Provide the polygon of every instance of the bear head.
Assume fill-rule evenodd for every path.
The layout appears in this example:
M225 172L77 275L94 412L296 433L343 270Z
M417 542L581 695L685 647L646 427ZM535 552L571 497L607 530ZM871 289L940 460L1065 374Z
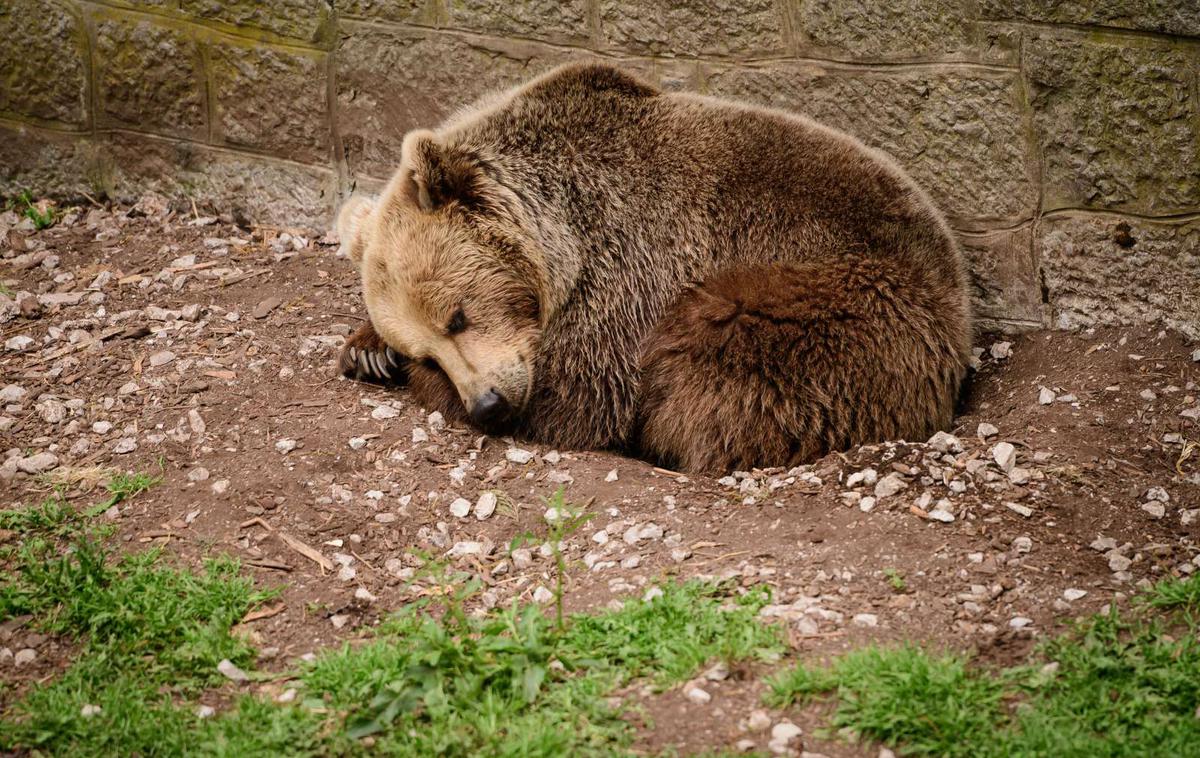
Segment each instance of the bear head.
M478 151L423 130L409 133L403 142L401 166L378 199L352 198L340 210L337 226L344 250L360 267L365 301L374 329L393 350L410 359L413 384L435 382L451 385L473 421L486 429L502 428L521 414L532 393L535 358L548 315L545 272L540 253L517 198L497 177L501 170Z

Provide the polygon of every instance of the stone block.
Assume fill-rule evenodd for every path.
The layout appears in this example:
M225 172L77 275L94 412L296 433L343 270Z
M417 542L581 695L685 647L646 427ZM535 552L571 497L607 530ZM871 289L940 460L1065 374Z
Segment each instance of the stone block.
M101 126L120 126L153 131L176 137L207 139L206 90L200 48L197 42L181 29L148 21L114 17L101 20L96 25L97 90L99 103L97 117Z
M478 38L414 29L386 29L350 24L342 32L336 56L337 75L338 123L346 158L352 173L380 178L390 176L398 164L401 141L405 132L418 127L435 127L452 112L489 91L519 83L565 60L562 52L536 44Z
M1185 53L1168 47L1118 45L1067 38L1036 36L1027 41L1024 67L1044 162L1045 208L1084 207L1125 210L1154 215L1195 209L1200 203L1200 120L1194 95L1196 73Z
M1200 36L1200 4L1190 0L1078 0L1072 2L1048 2L1044 0L981 0L981 15L988 19L1093 25L1188 36Z
M796 36L801 49L819 56L843 60L887 61L963 59L1011 60L1015 58L1015 47L992 49L987 45L986 36L969 13L965 13L959 0L899 0L892 2L877 0L800 0L794 13Z
M193 200L201 207L220 212L229 212L251 223L309 227L323 230L331 220L336 189L336 177L331 170L297 165L255 156L232 153L189 143L172 143L132 134L114 133L105 144L114 168L113 197L130 203L149 190L188 203Z
M510 0L446 0L449 26L491 34L512 35L569 43L580 43L591 37L588 20L588 0L525 0L521 2Z
M973 313L978 323L986 328L996 327L1005 328L1039 326L1043 314L1038 268L1032 247L1032 224L1017 229L980 233L959 232L957 236L968 266Z
M438 0L345 0L338 3L337 10L340 17L376 19L404 23L433 23L436 19Z
M325 53L269 46L216 41L208 50L216 109L216 134L226 145L246 147L304 162L324 162L329 160L329 110L327 102L327 69Z
M1127 325L1154 321L1179 330L1194 339L1200 338L1200 222L1154 222L1105 214L1057 214L1041 219L1035 231L1035 245L1039 252L1047 297L1052 308L1055 327L1072 328L1095 324Z
M28 126L11 127L0 124L0 197L13 197L26 189L36 196L81 198L85 192L94 196L101 195L105 191L104 178L97 173L97 152L88 137L64 134Z
M74 126L85 126L88 120L86 108L88 87L85 60L86 43L81 21L65 3L48 0L7 0L0 4L0 111L25 115Z
M323 41L330 35L333 11L331 2L327 0L181 0L180 7L183 12L196 18L224 23L237 27L254 27L283 36L314 43Z
M961 227L977 228L986 222L1031 219L1037 204L1036 165L1022 120L1020 85L1014 74L954 68L884 72L843 71L796 63L778 63L752 68L724 68L711 71L706 86L714 94L731 96L808 115L820 122L845 131L894 157L933 197L943 211Z
M668 0L652 3L629 0L600 0L600 35L607 46L641 54L689 56L704 55L745 57L785 53L784 10L780 0Z

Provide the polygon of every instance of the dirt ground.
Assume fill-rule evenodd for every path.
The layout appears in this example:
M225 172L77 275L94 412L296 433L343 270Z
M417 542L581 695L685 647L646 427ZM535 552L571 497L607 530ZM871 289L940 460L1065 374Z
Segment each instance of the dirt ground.
M974 652L986 664L1008 664L1026 655L1035 641L1127 595L1141 582L1200 570L1200 351L1180 335L1143 327L979 338L980 366L951 438L861 447L794 470L739 472L723 477L685 477L606 452L556 451L447 425L415 405L405 391L347 381L332 374L339 343L364 320L356 271L327 238L297 230L241 229L217 219L173 214L152 197L132 209L79 208L47 231L26 229L11 212L0 217L0 392L0 506L11 509L42 500L56 481L82 506L102 499L91 486L108 470L162 473L162 484L105 514L131 551L158 544L188 564L222 552L238 557L262 585L284 588L273 615L250 622L268 669L286 669L303 655L362 636L376 620L431 588L428 578L412 582L416 549L442 557L485 582L479 605L544 598L553 578L547 549L509 554L508 544L517 534L547 534L545 499L559 489L594 518L566 543L571 567L565 599L570 610L595 609L674 577L723 576L773 587L775 603L763 613L787 621L796 659L816 660L869 641L909 640ZM681 752L766 745L767 734L749 729L745 719L760 706L762 667L700 682L712 701L699 705L678 689L644 696L643 748L678 747ZM15 620L0 627L0 677L22 685L49 677L69 664L69 650ZM784 713L804 729L804 749L832 755L875 755L878 749L817 739L821 711ZM36 649L35 662L16 667L12 650Z

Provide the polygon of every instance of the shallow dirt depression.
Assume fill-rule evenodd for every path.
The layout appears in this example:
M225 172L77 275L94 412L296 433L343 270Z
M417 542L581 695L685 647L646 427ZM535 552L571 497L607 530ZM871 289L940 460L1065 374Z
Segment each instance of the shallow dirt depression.
M308 653L362 638L379 619L430 589L413 578L416 550L441 556L483 582L477 608L547 598L553 560L537 547L511 556L507 545L520 533L547 534L546 499L558 490L593 519L565 542L567 610L599 609L666 579L714 576L772 588L773 601L762 613L785 621L795 655L811 661L871 641L909 640L975 653L984 664L1016 662L1039 640L1136 591L1138 584L1200 571L1200 346L1175 332L1146 326L979 337L979 368L953 429L931 440L865 446L795 468L689 478L608 453L548 449L451 426L413 404L406 393L335 378L333 361L342 339L363 320L356 273L328 239L274 229L243 230L212 218L169 212L151 198L136 208L78 207L43 232L17 223L3 238L0 369L3 507L16 509L44 499L56 486L82 508L100 499L93 487L107 470L161 474L162 483L101 515L125 551L159 546L189 566L214 553L236 556L260 585L282 587L277 613L249 623L266 671L285 671ZM707 684L714 702L697 705L676 689L649 697L641 747L691 750L731 746L748 736L738 723L762 703L756 671ZM0 648L36 651L33 663L0 662L7 701L68 665L72 648L15 618L0 627ZM805 748L833 754L863 754L873 749L806 738ZM791 714L807 733L821 721L819 708Z

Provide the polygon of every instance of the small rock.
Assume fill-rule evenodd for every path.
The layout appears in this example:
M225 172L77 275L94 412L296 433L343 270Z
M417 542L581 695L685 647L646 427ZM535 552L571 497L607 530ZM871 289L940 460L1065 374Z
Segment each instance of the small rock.
M452 515L458 518L466 518L469 514L471 510L471 503L464 498L459 497L450 504L449 508Z
M1160 502L1152 502L1144 503L1140 506L1142 510L1148 514L1154 519L1162 519L1165 515L1165 506Z
M17 335L5 341L4 345L7 350L14 352L20 352L26 350L35 343L34 339L25 335Z
M1002 441L993 446L992 451L992 458L1005 473L1012 471L1016 460L1016 451L1014 446L1010 442Z
M1145 499L1149 501L1157 501L1163 503L1168 503L1170 499L1169 495L1165 489L1161 487L1150 487L1145 494Z
M271 297L259 302L253 309L251 313L252 318L257 319L264 319L283 302L279 297Z
M1157 398L1156 392L1148 388L1143 390L1139 393L1139 397L1144 400L1149 401L1155 401Z
M0 403L7 404L19 404L27 394L27 390L19 385L9 384L0 390Z
M40 474L53 469L57 467L59 462L58 457L52 453L45 452L19 459L16 464L18 470L27 474L33 475Z
M487 548L484 543L477 541L461 541L456 543L447 553L447 557L456 558L470 556L482 556L488 552Z
M1012 343L1007 341L993 343L990 347L989 351L992 357L997 360L1004 360L1012 356Z
M203 467L197 467L189 471L187 478L190 482L201 482L205 481L209 478L210 474L209 470Z
M217 666L218 671L227 678L236 683L242 683L248 681L249 678L247 674L228 659L222 659Z
M802 729L790 721L781 721L773 726L771 730L771 741L785 744L802 735Z
M378 598L366 588L361 586L354 591L354 598L357 600L368 603L374 603Z
M296 440L288 438L277 440L274 446L276 450L282 454L288 454L297 448L298 444Z
M1112 551L1108 556L1108 565L1110 570L1114 573L1125 571L1132 565L1132 559Z
M867 496L859 500L858 506L861 512L868 513L874 509L877 501L875 497Z
M168 350L163 350L151 354L149 361L150 367L160 367L168 364L175 360L175 354Z
M614 469L608 472L605 477L605 482L614 482L618 480L618 470Z
M746 723L749 731L757 733L765 731L771 727L772 723L770 715L765 710L753 710L749 716Z
M1032 539L1026 536L1018 536L1012 542L1013 548L1019 553L1026 554L1031 552L1033 548L1033 544Z
M1018 616L1011 619L1008 624L1010 628L1017 629L1022 629L1032 624L1033 623L1032 619L1026 617Z
M996 436L999 432L998 428L992 424L986 422L982 422L977 427L977 436L981 439L985 440L991 437Z
M1014 467L1008 474L1009 479L1013 484L1020 485L1028 483L1031 477L1029 470L1019 467Z
M514 567L519 570L523 570L531 567L533 563L532 551L526 548L519 548L510 552Z
M705 690L693 684L689 684L684 690L684 696L693 703L701 705L708 704L712 699L712 695Z
M554 600L554 594L549 590L543 586L539 586L534 590L533 597L534 602L543 605L550 603Z
M372 409L371 414L371 418L375 420L386 420L395 418L399 416L399 411L389 405L379 405Z
M81 717L86 718L91 718L103 712L101 706L93 704L86 704L81 707L80 712Z
M1012 502L1005 502L1004 504L1006 508L1026 518L1033 516L1033 510L1026 506Z
M505 458L510 462L521 465L528 463L535 456L531 451L513 447L506 450L505 454Z
M411 440L414 444L419 443L428 442L430 438L427 431L421 427L413 427L411 434Z
M908 483L904 480L898 472L893 472L884 477L877 482L874 489L874 494L877 499L889 497L908 487Z
M931 447L940 452L949 453L959 453L963 451L963 447L960 440L953 435L943 431L939 431L934 436L929 439L928 443Z
M367 445L367 440L362 437L353 437L348 440L348 446L353 450L360 450Z
M1064 589L1063 596L1067 601L1072 602L1081 599L1089 594L1087 590L1073 588Z
M212 493L219 495L223 494L227 491L231 481L227 479L222 479L215 481L211 486Z
M37 657L37 652L31 648L25 648L15 653L13 657L13 662L16 667L22 667L35 661Z
M854 615L852 621L855 625L865 627L878 627L878 617L874 614L864 613Z
M952 523L955 519L954 514L944 509L939 507L928 512L928 518L931 520L946 523Z
M196 716L200 719L205 719L213 717L216 713L215 707L201 704L196 710Z
M495 512L498 500L497 495L493 492L488 491L481 494L477 500L474 509L475 517L479 520L486 520Z
M1052 390L1044 386L1039 389L1038 402L1042 405L1050 405L1056 400L1056 393Z

